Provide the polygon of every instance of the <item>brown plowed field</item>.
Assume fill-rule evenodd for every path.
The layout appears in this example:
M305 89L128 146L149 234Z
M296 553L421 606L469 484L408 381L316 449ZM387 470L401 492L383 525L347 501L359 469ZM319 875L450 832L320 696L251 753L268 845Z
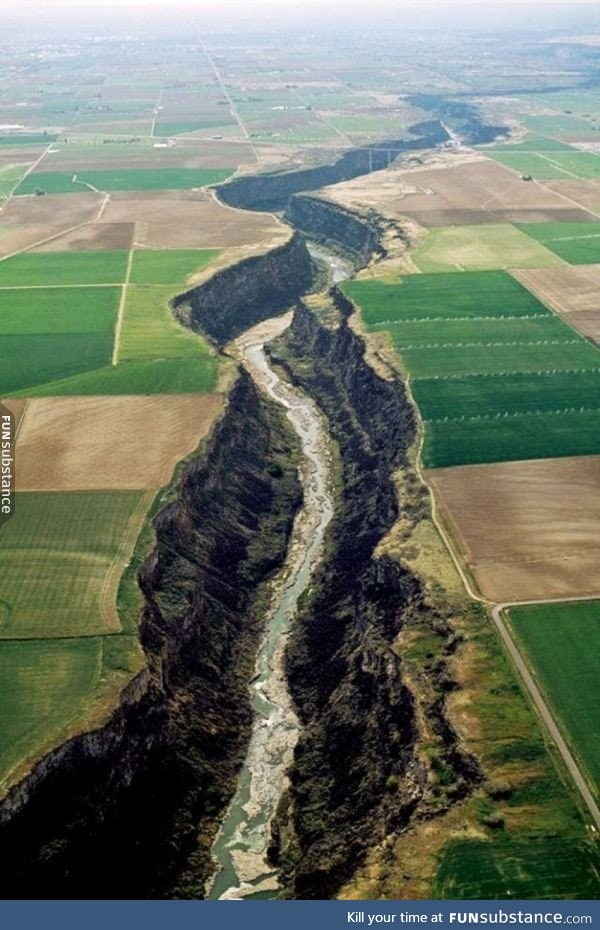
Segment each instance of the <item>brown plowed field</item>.
M540 270L516 270L512 272L515 277L542 300L548 306L560 314L583 334L600 342L600 265L578 266L565 266Z
M205 192L184 192L172 197L152 192L142 196L132 196L128 194L113 195L103 214L101 222L107 224L136 223L135 238L136 247L161 248L183 248L228 247L265 244L275 245L286 240L290 230L270 214L262 214L239 211L222 205L211 195Z
M42 196L22 196L11 199L3 210L0 226L13 228L30 225L42 225L53 227L65 228L93 220L104 197L90 191L89 193L49 194Z
M65 490L126 490L159 488L169 483L175 464L196 448L201 438L206 435L223 405L221 395L203 395L105 396L29 399L17 443L16 487L18 491Z
M588 218L583 211L579 214L576 207L540 185L524 181L512 171L488 159L453 160L449 158L447 167L428 167L406 170L394 167L355 179L324 190L326 196L349 206L380 209L385 215L413 217L427 226L489 222L495 218L505 223L510 215L514 222L524 218L546 221L570 217L579 220Z
M496 603L600 594L600 456L588 456L439 469L427 472L427 477L433 487L483 595Z
M552 190L569 198L586 208L600 214L600 180L595 179L575 180L564 180L559 181L551 180L544 182Z
M132 245L135 226L133 223L107 224L99 223L94 223L68 233L34 250L42 252L55 251L114 250L129 250Z
M89 194L47 195L42 197L26 196L10 199L0 216L0 226L2 230L0 237L0 257L28 248L43 240L47 239L73 227L94 220L102 202L102 196L90 192Z

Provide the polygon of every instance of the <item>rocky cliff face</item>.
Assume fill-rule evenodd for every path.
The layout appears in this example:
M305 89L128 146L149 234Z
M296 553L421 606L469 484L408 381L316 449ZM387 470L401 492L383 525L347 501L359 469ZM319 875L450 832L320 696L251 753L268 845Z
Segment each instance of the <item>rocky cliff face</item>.
M332 202L308 195L293 195L290 199L285 215L295 227L312 238L325 244L340 248L351 253L360 265L368 263L373 255L382 252L379 241L380 234L378 226L375 221L361 216Z
M471 103L454 99L450 100L438 95L430 94L414 94L409 97L409 101L416 106L429 111L449 126L458 134L463 142L469 145L484 144L490 143L500 136L508 135L509 131L507 126L488 124L482 120L478 108Z
M314 190L387 167L390 161L400 153L433 147L448 140L448 134L439 121L435 120L413 125L409 128L413 138L372 143L367 147L351 149L333 163L299 170L277 172L237 178L217 187L219 196L224 203L238 208L260 211L276 211L285 209L292 194Z
M231 394L228 407L202 455L185 469L177 499L156 517L156 547L143 569L141 581L146 603L140 629L148 669L129 688L117 710L100 730L77 737L44 759L1 805L0 846L10 852L3 864L0 887L3 897L129 897L198 896L209 868L210 846L220 818L233 792L237 770L244 757L252 720L247 690L261 629L261 613L256 607L259 588L284 559L293 516L301 495L295 464L297 451L279 412L263 401L247 375L241 375Z
M351 309L339 293L335 299L343 317L338 327L325 327L304 305L296 311L291 329L273 349L276 357L323 408L340 449L344 481L324 563L316 578L311 595L297 622L288 650L288 676L303 726L292 767L290 796L281 808L274 832L273 857L280 862L292 896L304 898L330 897L353 872L365 850L428 809L431 771L420 749L423 737L413 695L403 680L402 659L394 645L399 631L414 619L428 617L450 641L451 631L428 603L419 579L392 558L374 556L375 546L399 515L392 473L406 461L406 452L415 437L415 418L400 380L382 380L365 361L363 344L344 319ZM440 736L443 767L455 799L465 795L480 776L476 763L460 749L444 712L444 692L452 683L433 680L433 691L437 696L427 709L428 729Z
M178 296L173 302L174 309L191 327L206 334L219 345L223 345L257 323L286 309L301 295L310 289L314 278L313 264L302 237L295 233L284 245L260 255L243 260L217 273L200 286Z

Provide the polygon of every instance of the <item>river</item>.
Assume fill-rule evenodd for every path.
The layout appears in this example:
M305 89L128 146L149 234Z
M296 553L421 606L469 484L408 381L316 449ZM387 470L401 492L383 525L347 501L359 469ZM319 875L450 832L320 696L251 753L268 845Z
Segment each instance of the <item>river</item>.
M300 727L288 690L284 669L285 647L300 597L307 588L320 556L326 530L333 514L333 475L330 443L325 422L316 405L303 391L281 378L271 366L265 351L265 345L285 330L292 320L289 313L260 324L242 335L234 342L233 353L249 372L257 384L275 402L285 408L287 416L300 441L302 454L300 472L304 495L302 505L296 517L286 561L271 586L271 601L264 634L257 657L255 674L250 684L254 721L248 752L239 777L237 790L215 841L212 852L217 868L208 885L208 897L215 899L236 899L252 897L276 897L279 886L277 871L267 860L271 821L286 784L286 773L291 763ZM320 246L310 246L315 259L328 264L332 281L337 282L349 276L351 268L343 259L328 253Z

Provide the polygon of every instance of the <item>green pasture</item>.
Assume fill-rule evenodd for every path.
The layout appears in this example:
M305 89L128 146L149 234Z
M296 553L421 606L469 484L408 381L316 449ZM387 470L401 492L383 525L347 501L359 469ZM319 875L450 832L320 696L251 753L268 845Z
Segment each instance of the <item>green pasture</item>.
M424 273L510 268L551 267L563 263L555 254L511 224L489 224L458 227L432 228L411 254L413 261Z
M585 842L562 837L513 838L508 835L489 840L455 839L447 845L435 879L432 895L435 899L524 900L585 900L597 897L600 860L597 848Z
M204 339L183 326L176 320L168 302L173 294L172 287L165 286L143 287L129 286L127 293L118 354L118 363L141 362L178 358L183 359L196 360L200 367L206 367L207 373L214 370L215 358Z
M102 633L111 629L109 615L111 590L107 588L107 577L115 559L123 554L122 547L129 523L145 492L117 491L77 492L19 492L16 497L14 515L0 529L0 639L69 637Z
M113 332L68 332L62 333L11 334L2 336L2 365L0 369L0 395L5 396L19 393L25 396L34 396L37 387L59 378L65 378L98 368L109 363L111 357L113 342Z
M491 345L460 345L437 348L402 349L401 356L405 366L413 379L438 377L445 378L460 375L513 373L518 372L558 371L578 370L597 368L600 362L600 351L583 338L573 337L573 332L565 326L565 334L561 340L539 343L525 343L511 342L510 325L507 324L505 342Z
M222 250L216 249L190 250L177 250L148 250L138 251L134 253L130 279L131 284L151 284L155 285L172 284L183 285L189 276L200 271L221 254Z
M543 315L532 319L520 318L508 320L504 318L493 318L477 320L433 320L420 322L404 321L376 325L370 328L377 331L383 329L391 334L395 346L400 350L407 347L453 345L486 344L510 341L525 342L573 339L573 332L557 317L550 315Z
M519 224L521 230L563 259L571 264L591 264L600 263L600 223L572 223L550 222L551 223Z
M486 419L427 423L422 454L424 466L431 468L520 460L600 454L600 410L587 411L550 413L534 413L515 416L502 416Z
M597 797L600 792L600 692L598 688L600 677L600 601L583 601L578 603L553 604L512 608L509 613L509 625L562 729L564 737L586 772L589 783Z
M525 413L588 409L600 411L600 369L592 371L576 371L535 374L523 373L503 377L473 376L447 380L435 378L415 381L412 387L415 399L425 421L466 418L493 417L507 413Z
M18 195L33 194L38 188L46 193L61 193L82 192L87 184L100 191L126 191L191 189L203 187L221 182L227 179L233 171L229 169L173 168L144 169L140 168L106 170L93 170L77 171L75 182L73 172L35 172L27 176L16 192Z
M121 291L118 287L55 287L34 289L25 288L0 289L0 336L80 333L110 333L114 328Z
M0 261L0 287L36 287L52 285L76 285L117 284L125 281L127 261L127 251L98 251L28 252ZM35 299L35 292L31 291L32 298Z
M201 393L214 391L217 379L218 367L217 359L205 353L196 358L173 358L139 362L126 362L111 367L105 359L103 367L97 367L84 373L51 381L47 380L30 388L5 392L5 396L22 397L89 395L166 394Z
M512 277L504 271L486 271L461 274L406 275L398 283L387 283L376 280L364 280L345 282L342 287L343 292L361 307L363 319L368 326L401 320L440 320L528 316L550 313L537 298Z

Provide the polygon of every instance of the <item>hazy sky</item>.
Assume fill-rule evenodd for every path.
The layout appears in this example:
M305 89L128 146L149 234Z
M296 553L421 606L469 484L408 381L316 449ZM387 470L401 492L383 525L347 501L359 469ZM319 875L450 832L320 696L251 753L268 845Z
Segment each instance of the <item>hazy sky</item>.
M518 30L571 34L582 32L600 32L600 3L596 0L517 0L384 0L168 0L78 0L0 0L0 7L13 23L35 22L35 11L39 10L40 23L54 20L55 29L59 29L64 20L59 13L71 11L70 25L104 21L104 26L117 26L117 21L132 20L142 15L146 21L164 22L164 11L168 9L168 22L186 21L192 13L194 21L208 29L235 30L253 25L258 28L317 26L321 24L344 32L345 27L377 29L377 23L414 30L476 32Z

